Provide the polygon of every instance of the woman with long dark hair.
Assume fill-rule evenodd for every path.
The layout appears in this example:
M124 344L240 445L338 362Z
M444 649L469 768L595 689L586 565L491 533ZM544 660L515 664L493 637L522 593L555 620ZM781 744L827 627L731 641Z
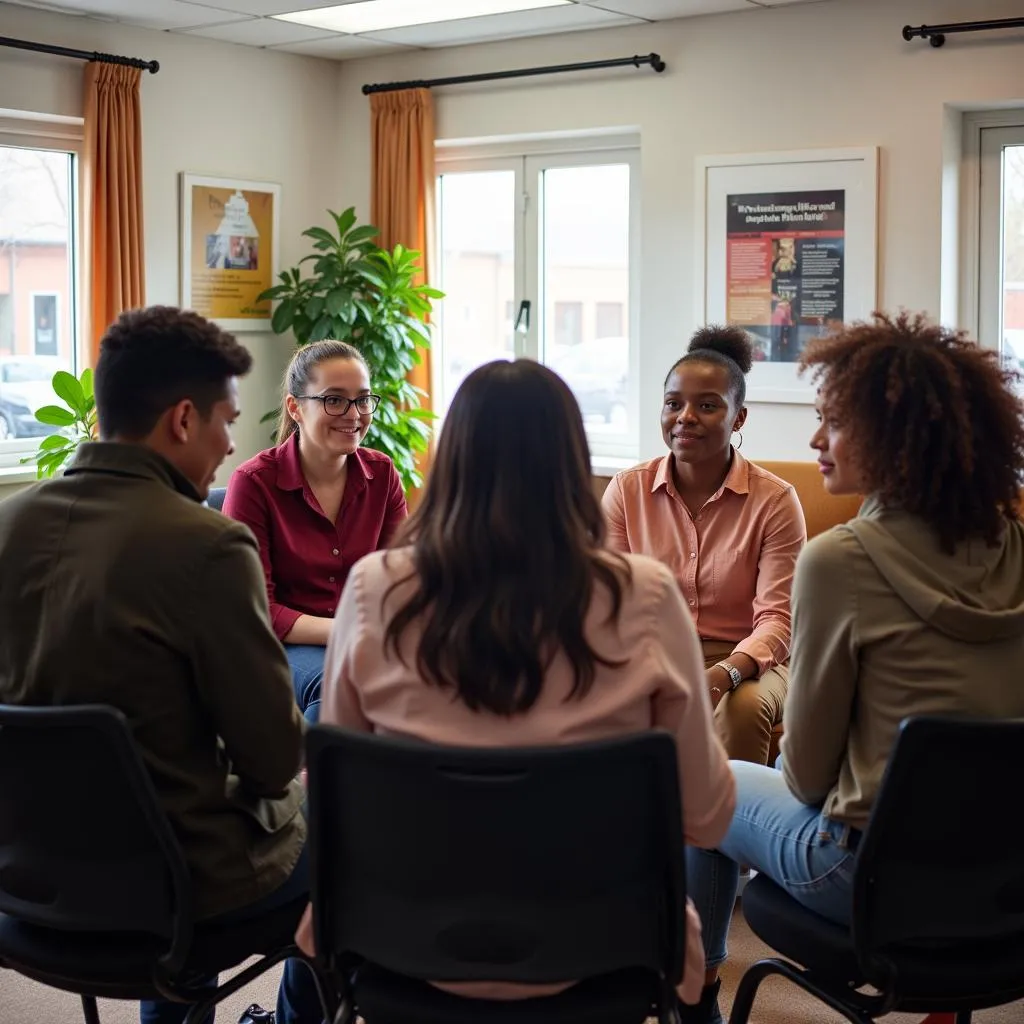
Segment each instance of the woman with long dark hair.
M389 551L368 555L352 570L336 617L326 659L321 720L354 729L399 735L441 744L516 747L591 740L658 727L669 730L677 739L685 833L688 842L713 847L732 817L733 784L723 748L714 731L699 638L671 571L652 559L607 551L602 510L591 489L589 453L581 415L570 390L555 373L532 361L487 363L466 377L449 410L421 504ZM697 916L690 907L688 954L681 995L686 1004L700 998L702 967ZM540 994L533 988L476 984L455 989L481 999ZM308 929L299 935L305 946L312 940Z

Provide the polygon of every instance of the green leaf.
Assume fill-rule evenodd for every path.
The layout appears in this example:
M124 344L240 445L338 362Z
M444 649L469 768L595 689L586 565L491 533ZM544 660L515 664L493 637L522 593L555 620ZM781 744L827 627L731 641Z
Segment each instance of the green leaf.
M271 325L274 332L280 334L286 332L293 324L295 317L295 304L293 299L286 299L280 303L273 313L271 321Z
M276 421L280 415L280 409L274 409L262 415L259 421L261 425L268 422Z
M350 245L354 245L366 242L375 238L379 235L379 231L376 227L369 225L364 225L353 229L347 233L346 242Z
M338 239L324 228L316 227L311 227L302 232L302 235L313 239L322 244L316 248L324 246L330 248L337 248L338 243Z
M305 315L311 320L316 321L320 316L324 308L325 302L324 298L320 296L314 296L307 303L305 309Z
M332 321L329 316L324 315L317 320L309 334L308 341L312 342L322 340L327 338L331 335Z
M352 303L352 293L350 289L340 287L329 292L326 298L326 307L329 313L333 316L339 316L346 307Z
M85 368L79 377L86 400L87 407L91 409L94 405L94 376L92 368Z
M264 290L257 297L257 301L274 300L289 293L292 289L290 284L280 284Z
M76 415L67 409L54 405L42 406L35 414L37 420L42 423L63 427L71 426L76 423Z
M61 448L69 447L69 439L61 433L45 436L40 442L39 447L40 451L51 450Z
M334 213L333 211L329 211L334 219L338 229L339 236L343 238L356 221L355 207L350 207L341 214Z
M86 412L86 403L82 385L76 377L66 371L61 370L54 373L52 381L52 387L57 396L64 400L71 410L82 415Z

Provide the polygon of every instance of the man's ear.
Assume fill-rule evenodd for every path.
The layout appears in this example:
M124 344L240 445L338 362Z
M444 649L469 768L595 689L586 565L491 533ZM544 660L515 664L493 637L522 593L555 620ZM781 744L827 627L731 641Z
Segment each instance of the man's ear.
M167 415L167 421L171 437L178 443L187 444L195 428L199 413L191 399L186 398L180 401L170 408Z

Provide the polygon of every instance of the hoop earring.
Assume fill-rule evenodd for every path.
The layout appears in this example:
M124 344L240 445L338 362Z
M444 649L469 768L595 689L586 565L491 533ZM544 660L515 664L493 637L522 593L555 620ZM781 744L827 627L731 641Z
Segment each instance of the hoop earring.
M734 446L735 449L738 450L742 447L743 439L742 432L737 430L733 433L738 434L740 440Z

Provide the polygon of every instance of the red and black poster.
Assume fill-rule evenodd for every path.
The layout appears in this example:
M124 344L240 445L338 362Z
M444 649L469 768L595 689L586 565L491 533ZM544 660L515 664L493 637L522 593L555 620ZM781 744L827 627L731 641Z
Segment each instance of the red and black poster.
M755 342L755 357L764 361L796 362L808 340L823 333L830 323L843 320L845 237L845 191L839 190L766 193L727 196L727 265L726 314L728 322L747 328Z

